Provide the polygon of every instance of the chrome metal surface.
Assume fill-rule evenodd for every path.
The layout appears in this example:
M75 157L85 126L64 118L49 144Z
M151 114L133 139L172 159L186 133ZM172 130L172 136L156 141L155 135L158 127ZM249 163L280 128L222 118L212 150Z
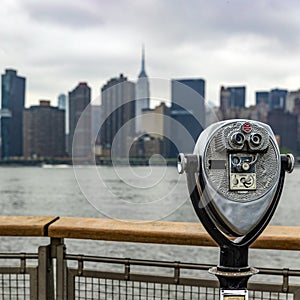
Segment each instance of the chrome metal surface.
M201 158L201 173L203 178L205 187L198 183L197 187L200 195L202 195L205 188L211 200L201 198L203 206L211 205L218 217L238 236L244 235L251 231L262 218L270 206L274 196L280 175L280 155L274 134L269 126L260 122L244 120L230 120L216 123L215 123L202 132L197 142L193 153ZM212 167L214 161L224 161L225 168L216 168ZM249 127L244 130L245 124Z
M209 272L210 273L214 275L218 275L226 277L240 277L251 276L259 273L259 270L255 268L251 267L249 271L243 272L225 272L220 270L216 267L213 267L208 270Z
M294 169L295 165L295 159L293 155L294 154L288 153L287 156L288 160L288 164L287 171L288 173L292 173Z
M179 153L178 158L177 165L177 169L179 174L183 174L186 170L186 158L184 154L183 153Z

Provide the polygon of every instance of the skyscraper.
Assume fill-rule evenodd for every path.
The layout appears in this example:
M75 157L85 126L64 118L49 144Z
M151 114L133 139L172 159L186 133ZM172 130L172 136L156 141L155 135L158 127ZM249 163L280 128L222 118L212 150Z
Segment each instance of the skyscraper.
M242 86L230 87L226 87L222 86L221 88L220 97L220 107L222 111L226 111L226 109L239 108L243 108L245 107L246 87Z
M227 110L231 108L230 99L231 95L229 90L223 86L221 86L220 95L220 109L222 113L226 112Z
M143 133L150 133L152 136L157 137L163 139L163 137L167 135L169 130L166 127L166 121L168 117L169 119L170 113L170 108L163 102L160 103L160 104L153 109L144 109L142 112L141 124L141 128Z
M89 105L91 101L91 90L86 82L80 82L69 94L69 145L68 150L70 155L72 155L72 150L74 135L76 130L76 157L89 157L91 154L91 114ZM79 119L80 119L80 128L76 129Z
M104 157L110 157L112 153L114 157L127 157L129 152L129 148L135 133L135 120L129 121L135 117L135 84L129 81L122 74L117 78L112 78L101 88L102 109L102 113L104 120L101 130L101 143ZM113 142L115 147L112 149Z
M69 132L68 127L69 129L69 117L68 106L67 97L66 95L62 93L63 94L59 94L58 99L58 109L66 111L65 112L65 133L67 133ZM68 145L66 143L66 149L68 149Z
M91 122L92 138L96 138L95 140L91 140L95 147L95 145L100 145L100 138L99 129L100 131L99 125L102 119L102 106L100 105L91 105Z
M269 104L270 110L277 109L279 108L285 110L286 106L286 98L288 91L283 89L279 89L275 88L277 89L272 89L270 93L270 97Z
M170 108L163 102L157 106L153 109L144 109L142 112L141 128L143 133L149 133L153 137L160 140L160 152L152 153L153 154L160 154L167 158L169 149L168 150L170 130L169 128L170 122L169 123L170 117ZM150 153L150 151L147 152Z
M297 115L298 119L298 124L297 129L298 127L297 134L297 140L300 141L300 89L297 90L288 92L286 99L286 112L289 112L293 114ZM299 148L298 151L300 150Z
M294 113L296 108L298 114L298 108L300 101L300 89L299 89L295 91L289 91L286 97L286 105L285 109L290 112L293 113ZM297 105L297 109L296 107Z
M25 78L17 75L17 70L7 69L2 76L2 99L1 104L2 112L1 125L2 149L1 153L3 158L15 157L19 157L23 155L23 142L22 133L23 117L22 115L24 107L25 99Z
M58 97L58 108L64 110L66 110L67 101L66 98L67 98L65 94L60 94Z
M37 157L47 157L45 158L61 157L65 156L65 111L58 108L50 106L50 101L41 100L39 106L31 106L30 108L23 111L23 123L24 157L28 158Z
M142 50L142 55L141 70L139 74L137 83L136 84L136 101L135 114L136 112L135 127L136 133L140 133L141 131L141 118L142 110L150 108L150 93L149 82L145 69L145 57L144 46Z
M256 105L258 105L264 103L268 105L269 105L270 96L270 92L266 91L258 91L255 93L256 97Z
M293 114L289 112L285 112L282 108L278 108L272 110L269 112L267 122L271 127L275 135L279 136L279 142L280 140L279 146L282 152L292 152L295 156L297 153L297 149L298 119L297 115Z
M171 81L171 95L172 99L171 114L172 121L169 126L170 130L170 137L172 144L170 146L170 157L177 157L178 151L192 153L194 145L199 135L205 127L205 106L204 102L205 92L205 81L202 79L177 79Z

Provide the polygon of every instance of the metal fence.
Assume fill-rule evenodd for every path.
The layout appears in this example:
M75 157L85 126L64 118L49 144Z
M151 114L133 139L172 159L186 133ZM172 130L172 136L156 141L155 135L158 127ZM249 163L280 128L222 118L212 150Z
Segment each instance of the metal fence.
M68 273L67 277L68 287L68 299L140 299L144 300L149 299L190 299L205 299L210 300L219 298L218 282L214 279L208 279L207 269L212 266L197 264L189 264L177 262L164 262L111 258L84 256L66 255L65 259L68 261L77 261L77 267L68 267ZM289 278L292 276L300 277L300 271L272 269L262 269L260 273L265 278L269 276L279 276L282 282L276 284L267 282L253 283L249 283L249 299L300 299L300 285L293 285L289 284ZM100 264L122 265L123 271L103 271ZM143 273L136 273L131 270L135 267L144 268ZM94 269L84 267L85 263L95 262ZM202 275L194 277L194 271L201 271ZM165 273L173 273L168 276ZM191 276L188 276L190 270ZM184 271L185 275L181 275Z
M13 265L7 266L4 265L0 267L0 299L38 299L38 254L0 254L0 260L7 263L8 261ZM28 266L28 261L32 261L33 260L36 262L32 265Z
M212 275L208 275L207 271L211 266L207 265L176 262L170 262L88 256L68 254L62 240L53 239L49 246L40 246L37 254L0 254L0 299L58 299L62 300L69 299L91 299L110 299L119 300L128 299L132 300L161 299L187 299L191 300L198 299L219 299L218 283ZM300 285L291 282L291 276L300 279L300 271L283 269L265 269L260 269L260 274L253 277L253 281L249 282L249 299L289 299L300 300ZM275 283L270 283L270 276L278 278Z

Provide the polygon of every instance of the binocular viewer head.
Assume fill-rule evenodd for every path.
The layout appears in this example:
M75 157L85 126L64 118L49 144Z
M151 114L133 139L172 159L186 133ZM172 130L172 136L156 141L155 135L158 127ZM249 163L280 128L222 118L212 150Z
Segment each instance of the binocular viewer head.
M223 147L224 148L229 151L260 152L264 151L268 148L269 144L269 133L268 129L258 124L253 124L249 122L238 122L233 125L220 128L218 132L218 137L215 137L215 142L219 143L220 149L221 152Z
M262 122L238 119L219 122L211 125L201 133L195 146L193 154L189 155L179 154L178 161L178 173L186 172L189 190L195 209L199 217L206 214L217 228L226 235L237 237L245 236L264 223L274 211L274 202L280 195L285 171L292 172L294 165L294 159L292 154L281 156L279 150L276 139L270 127Z

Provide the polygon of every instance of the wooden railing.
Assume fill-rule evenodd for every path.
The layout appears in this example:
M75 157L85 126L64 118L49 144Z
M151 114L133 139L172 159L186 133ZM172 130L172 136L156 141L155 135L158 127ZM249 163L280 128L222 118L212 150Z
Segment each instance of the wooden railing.
M87 239L126 242L169 244L200 246L217 246L200 223L184 222L163 222L157 221L153 222L149 222L95 218L57 217L58 216L0 216L0 236L33 236L57 238ZM300 250L300 227L292 226L268 226L259 238L253 244L251 248L287 250Z
M55 216L0 216L0 236L41 237L51 238L49 245L39 245L37 253L0 253L0 260L19 261L19 265L7 266L7 262L0 266L0 299L7 299L59 300L76 299L79 294L81 299L99 299L100 295L110 300L113 295L120 299L139 297L143 295L160 295L160 299L188 299L199 298L209 300L218 298L218 284L216 280L207 278L207 269L212 266L207 265L190 263L141 260L125 258L90 256L79 254L68 254L64 239L85 239L124 242L188 245L195 246L216 246L201 224L188 222L149 222L92 218L59 217ZM276 269L260 269L261 276L279 276L283 283L251 282L248 287L251 294L251 299L289 299L300 300L300 286L289 282L290 277L300 278L300 270ZM252 248L290 250L300 250L300 227L282 226L269 226L252 246ZM185 271L203 271L202 277L184 276ZM119 267L108 271L102 265L108 264ZM159 273L156 269L173 271L173 275L165 272ZM133 271L137 267L144 268L142 273ZM87 263L93 263L93 268Z

